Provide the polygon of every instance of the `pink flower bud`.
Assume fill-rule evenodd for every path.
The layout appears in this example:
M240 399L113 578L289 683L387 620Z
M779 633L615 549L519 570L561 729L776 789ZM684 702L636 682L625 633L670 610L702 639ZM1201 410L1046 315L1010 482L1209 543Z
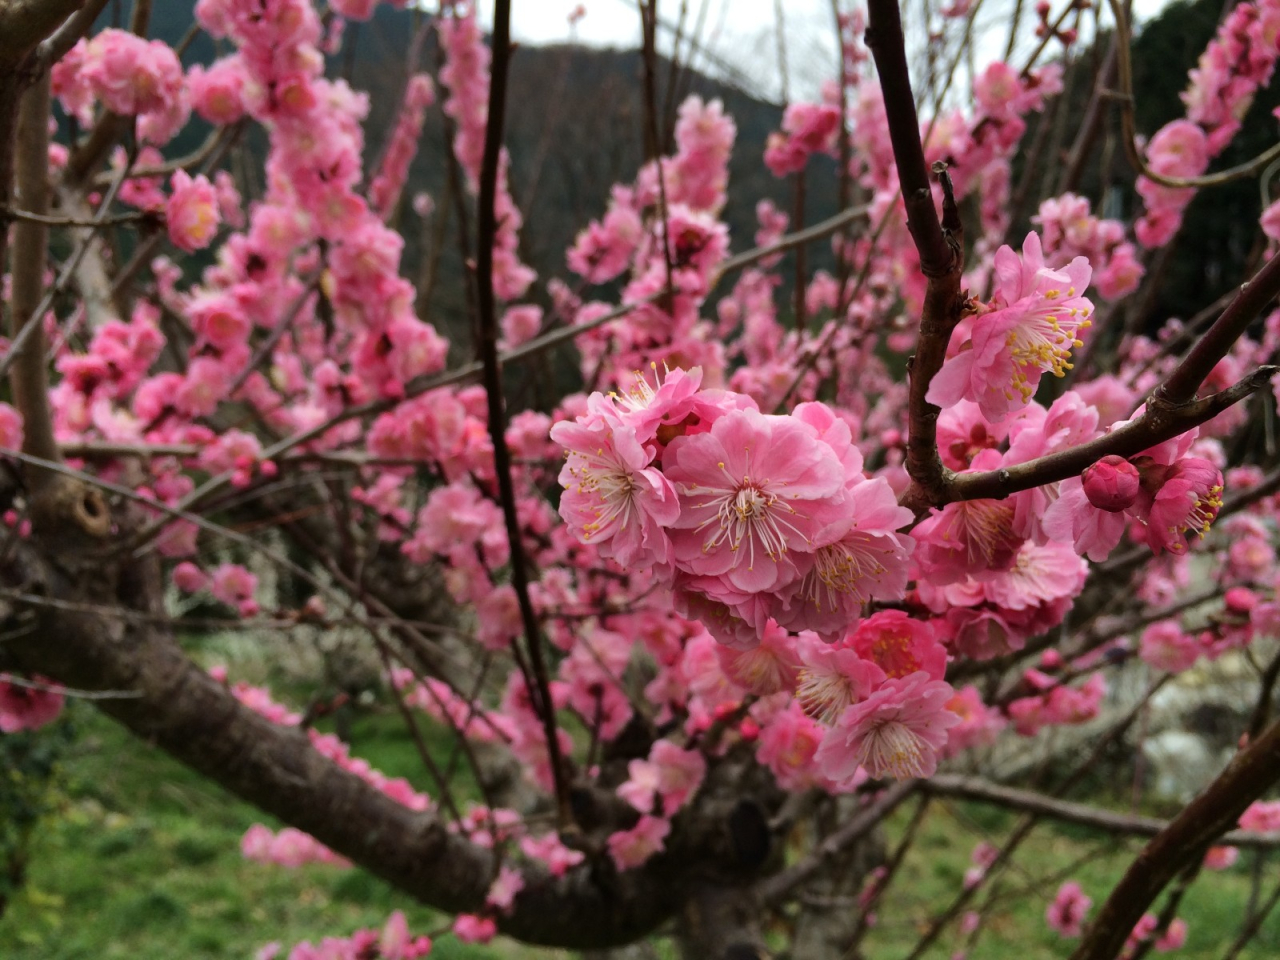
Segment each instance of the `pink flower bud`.
M1140 476L1136 467L1120 456L1108 455L1085 469L1081 478L1085 494L1091 504L1099 509L1113 513L1121 511L1135 503L1140 487Z

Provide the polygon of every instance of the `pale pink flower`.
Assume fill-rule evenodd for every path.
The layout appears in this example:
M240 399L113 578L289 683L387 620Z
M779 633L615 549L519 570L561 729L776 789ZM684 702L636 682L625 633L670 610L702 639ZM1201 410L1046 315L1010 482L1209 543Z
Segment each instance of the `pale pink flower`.
M508 865L504 865L491 885L486 896L486 905L503 913L510 913L513 907L515 898L525 885L524 877L519 871Z
M458 914L452 926L452 931L461 943L489 943L497 933L496 923L490 918L469 914Z
M251 616L257 613L258 608L254 598L258 583L257 577L239 564L222 564L213 571L210 587L213 597L224 604L237 608L242 616Z
M953 695L952 687L944 681L935 680L923 671L905 677L888 680L865 700L844 710L818 749L816 760L822 772L835 781L847 779L862 765L873 779L888 776L899 778L932 776L947 740L947 730L960 723L960 718L945 707Z
M1149 625L1141 635L1139 654L1141 659L1156 669L1172 672L1181 672L1191 667L1199 657L1201 649L1195 637L1184 632L1176 620L1164 620Z
M551 439L568 449L568 457L558 479L565 489L560 502L560 514L581 542L595 545L603 556L610 557L625 566L664 564L671 559L671 542L667 532L681 514L675 488L664 474L650 467L653 454L642 446L631 428L607 416L595 415L575 423L561 422L551 428Z
M717 419L709 432L673 439L664 456L664 471L680 495L681 511L672 535L677 565L702 576L721 576L734 588L750 593L777 589L797 578L797 569L787 552L811 553L824 544L825 533L841 519L844 472L830 447L819 440L814 429L792 418L762 415L752 410L738 410Z
M847 708L869 696L885 679L884 671L873 662L862 657L854 650L811 640L798 645L802 668L799 673L795 694L796 701L808 715L828 724L833 723Z
M659 817L644 815L632 829L615 832L608 837L607 843L610 855L619 870L627 870L641 865L665 848L665 840L671 829L670 821Z
M742 687L760 696L766 696L784 691L790 693L795 689L801 664L794 639L774 621L769 620L759 640L759 644L748 649L720 644L716 650L722 668L727 675Z
M585 854L581 851L572 849L566 846L554 832L540 837L526 836L520 839L520 848L526 856L544 863L553 876L563 876L568 869L585 860Z

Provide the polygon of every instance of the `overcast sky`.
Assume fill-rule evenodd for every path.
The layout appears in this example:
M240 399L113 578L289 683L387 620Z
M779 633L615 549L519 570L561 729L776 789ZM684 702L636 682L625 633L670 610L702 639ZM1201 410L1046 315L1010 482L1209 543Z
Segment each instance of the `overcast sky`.
M698 34L712 62L694 60L696 66L712 74L736 73L754 94L781 101L783 89L777 39L777 6L783 7L788 79L787 87L792 99L814 98L822 80L833 75L835 59L830 0L710 0L683 0L687 9L686 34L700 22ZM640 20L634 0L581 0L586 14L571 28L568 18L580 0L512 0L512 38L526 44L548 44L572 40L591 45L633 48L640 46ZM992 38L985 46L988 60L1003 54L1012 7L1010 0L985 0L978 21L979 29L987 28ZM658 0L659 18L673 25L680 18L682 0ZM1135 18L1140 22L1161 9L1169 0L1134 0ZM1030 17L1016 48L1025 57L1035 45ZM492 22L493 0L479 0L480 16L487 30ZM670 51L671 32L660 33L659 49ZM908 6L908 31L911 12L920 8L913 3ZM1028 11L1035 5L1029 0L1023 4Z

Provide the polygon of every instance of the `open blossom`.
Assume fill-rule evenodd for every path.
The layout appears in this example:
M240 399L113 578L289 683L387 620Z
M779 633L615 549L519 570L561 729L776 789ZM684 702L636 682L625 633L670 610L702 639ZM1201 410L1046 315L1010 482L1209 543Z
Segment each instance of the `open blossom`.
M798 677L795 698L805 713L825 723L832 723L850 706L866 697L885 680L885 674L875 663L859 655L855 650L816 642L799 644L800 659L803 665Z
M774 589L796 578L798 572L788 552L810 553L823 544L824 532L840 521L844 506L838 497L845 474L830 447L820 441L812 428L792 418L763 415L751 410L738 410L719 418L708 432L674 439L664 457L665 472L680 494L681 510L673 535L676 561L698 575L721 576L732 586L749 594Z
M1176 553L1186 551L1186 534L1206 535L1222 506L1223 481L1221 472L1208 460L1192 457L1177 461L1169 468L1152 499L1146 531L1148 543L1157 554L1163 549Z
M189 252L208 246L215 234L220 220L217 191L203 173L192 178L185 171L177 170L171 178L171 193L166 210L166 221L170 240L181 250Z
M932 628L926 623L913 619L904 611L887 610L878 612L860 623L847 642L861 657L876 664L888 678L902 678L922 670L934 680L941 680L945 672L947 654L941 643L935 639Z
M619 870L627 870L641 865L657 853L663 850L665 838L670 833L671 822L663 818L645 815L641 817L637 824L629 830L619 831L610 835L607 842L610 855Z
M888 776L900 778L933 776L947 739L947 730L960 723L960 718L946 707L953 694L952 687L944 681L935 680L923 671L889 680L864 700L845 709L839 717L819 748L816 761L824 774L833 780L847 780L861 765L873 779Z
M582 542L594 544L605 557L612 557L624 566L668 563L671 545L666 529L676 521L681 511L674 487L660 471L649 468L652 456L637 439L635 433L610 416L596 415L584 423L561 422L551 429L551 438L568 449L568 457L558 480L565 488L559 512Z
M996 290L989 309L973 318L967 339L953 345L955 351L931 382L926 400L945 409L966 398L978 404L987 420L997 423L1029 402L1046 371L1062 377L1071 367L1069 361L1072 349L1083 344L1076 337L1091 324L1092 303L1082 295L1092 275L1088 260L1079 256L1062 269L1052 270L1046 266L1038 234L1028 233L1020 258L1009 246L1002 246L995 256Z
M1142 632L1139 652L1142 659L1156 669L1174 672L1184 671L1193 665L1201 653L1201 648L1195 637L1184 632L1176 620L1163 620L1150 625Z
M1073 881L1062 883L1054 900L1046 910L1046 923L1062 937L1071 938L1079 937L1082 933L1084 920L1092 904L1092 900L1084 893L1079 884Z

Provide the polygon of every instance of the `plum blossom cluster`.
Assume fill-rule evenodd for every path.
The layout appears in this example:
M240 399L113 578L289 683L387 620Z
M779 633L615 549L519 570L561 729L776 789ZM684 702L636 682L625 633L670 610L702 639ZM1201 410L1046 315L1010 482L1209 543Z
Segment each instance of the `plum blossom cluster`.
M856 618L868 600L895 601L904 595L913 541L896 531L911 520L884 479L867 477L848 425L822 403L802 404L789 416L763 415L748 396L701 389L701 369L670 372L656 388L640 377L629 396L591 395L584 416L554 425L550 434L569 454L561 474L561 515L578 538L624 566L645 565L665 570L681 613L702 620L719 640L731 645L755 646L772 620L791 631L813 630L832 639Z
M1124 224L1117 220L1100 218L1091 213L1090 200L1070 192L1044 200L1032 221L1040 227L1045 259L1051 263L1067 264L1083 256L1092 266L1092 282L1104 299L1114 300L1133 292L1137 288L1145 273L1145 269L1138 259L1134 245L1126 239Z
M1256 92L1270 82L1280 50L1277 40L1280 6L1273 0L1258 0L1235 5L1222 21L1216 34L1191 72L1189 86L1181 96L1187 107L1186 118L1172 121L1156 133L1146 147L1146 162L1153 172L1171 178L1194 178L1204 173L1212 159L1221 153L1235 136ZM1184 210L1196 193L1193 188L1164 186L1146 177L1138 177L1137 188L1145 203L1145 212L1135 225L1135 236L1147 248L1163 247L1173 238L1181 224ZM1273 233L1279 208L1274 204L1264 215L1263 222Z

